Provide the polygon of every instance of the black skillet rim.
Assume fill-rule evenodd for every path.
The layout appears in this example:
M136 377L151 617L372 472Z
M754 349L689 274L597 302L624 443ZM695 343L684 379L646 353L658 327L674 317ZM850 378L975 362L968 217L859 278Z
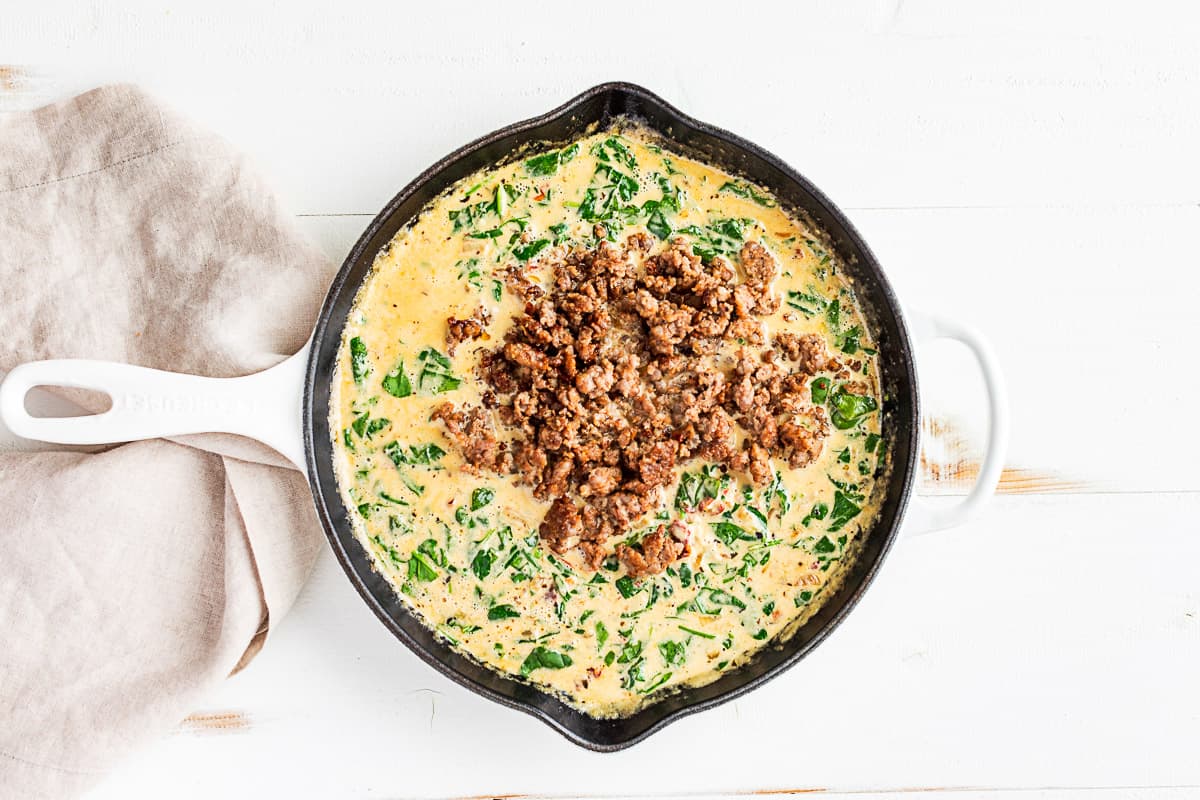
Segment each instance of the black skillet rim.
M693 118L642 87L627 82L609 82L595 86L545 114L506 126L459 148L429 167L400 191L371 222L348 255L330 286L315 327L303 390L302 419L306 467L318 516L337 560L361 597L385 626L424 662L460 685L495 702L534 716L575 744L596 752L613 752L632 746L674 721L738 698L791 668L816 647L846 618L873 580L899 532L915 480L919 443L919 396L911 340L899 302L878 261L851 222L818 188L779 158L739 136ZM862 553L839 589L788 642L761 650L748 664L703 687L684 690L621 720L595 720L548 694L475 663L438 640L396 599L393 587L371 570L370 559L348 526L335 522L335 512L347 517L333 471L327 417L328 393L344 318L332 326L335 303L344 293L349 276L364 258L372 262L376 253L365 251L403 203L459 161L497 142L570 117L576 109L605 98L598 120L606 119L615 105L648 108L686 129L766 164L788 181L841 230L858 278L869 280L883 301L875 311L890 314L901 387L910 395L899 402L905 413L890 420L897 431L893 454L905 450L904 464L893 462L887 506L894 506L890 525L884 528L882 515L866 539L874 557ZM762 670L752 669L765 651L790 651L780 661ZM635 731L623 732L623 723L641 720ZM807 639L802 633L818 619L819 624ZM367 582L375 583L387 599L379 598ZM686 698L702 693L709 695L690 701ZM755 180L773 189L771 181ZM524 140L536 145L537 137ZM729 682L728 688L712 690Z

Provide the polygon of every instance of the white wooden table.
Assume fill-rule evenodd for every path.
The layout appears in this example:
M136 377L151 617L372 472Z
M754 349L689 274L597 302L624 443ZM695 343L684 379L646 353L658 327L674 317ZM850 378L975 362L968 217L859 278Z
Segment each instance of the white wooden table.
M1007 370L1014 418L1010 469L988 517L963 529L900 542L877 583L847 622L800 666L746 698L681 722L627 752L597 756L569 745L539 722L481 700L424 666L371 617L330 557L324 557L298 605L256 662L213 695L176 733L123 765L90 798L340 798L499 795L686 796L819 790L838 796L898 797L929 790L948 797L1180 797L1200 795L1200 430L1195 423L1197 296L1200 286L1200 15L1194 2L1080 3L864 0L766 5L533 4L275 3L53 3L12 1L0 13L0 112L29 108L99 83L123 79L143 85L253 154L307 229L337 262L386 199L429 163L474 136L543 111L596 82L618 78L641 82L700 118L731 128L784 157L829 193L863 230L906 302L971 321L991 337ZM924 491L960 493L982 440L982 385L967 355L947 344L922 364L931 446Z

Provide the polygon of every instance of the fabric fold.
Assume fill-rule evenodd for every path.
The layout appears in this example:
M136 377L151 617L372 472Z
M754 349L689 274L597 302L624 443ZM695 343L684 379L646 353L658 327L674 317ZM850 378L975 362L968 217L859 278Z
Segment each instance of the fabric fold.
M0 587L0 797L63 797L78 794L138 744L170 730L199 703L205 691L250 661L298 594L320 549L321 535L305 479L270 448L236 436L202 435L124 444L89 452L0 452ZM37 358L95 358L215 377L246 375L272 365L304 346L333 269L322 254L301 237L265 185L229 145L174 115L131 86L110 86L31 112L0 117L0 324L0 372ZM78 394L71 398L89 411L99 410L95 396Z

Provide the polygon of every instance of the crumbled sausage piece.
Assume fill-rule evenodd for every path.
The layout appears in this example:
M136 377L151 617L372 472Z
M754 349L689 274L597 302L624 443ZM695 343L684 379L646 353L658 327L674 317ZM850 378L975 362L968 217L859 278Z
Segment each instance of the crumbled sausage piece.
M779 425L779 442L785 448L789 466L793 468L801 468L815 461L822 451L824 439L830 434L828 421L823 408L811 407L806 412L797 414Z
M616 467L607 466L594 469L588 475L587 483L581 489L581 494L586 490L586 495L599 496L605 496L611 494L620 484L622 477L622 471Z
M817 334L811 333L800 335L788 332L781 332L774 337L774 344L791 360L799 362L799 371L811 375L823 371L838 371L841 365L829 355L822 337Z
M734 419L721 408L716 408L710 413L700 418L697 424L699 447L693 455L712 461L728 463L735 452L733 439L735 427Z
M718 353L734 340L756 346L766 342L762 318L779 307L771 286L779 271L775 258L756 241L744 244L735 265L719 255L705 265L681 237L654 254L655 238L635 233L623 245L605 240L610 231L599 225L594 249L557 247L543 252L538 268L549 269L544 290L528 278L528 267L508 269L505 278L526 303L499 344L481 353L478 374L486 385L486 407L457 409L446 403L434 412L470 469L513 473L540 498L551 501L538 533L556 553L576 552L592 570L614 553L634 578L658 572L688 552L688 530L680 523L658 527L635 545L609 543L642 523L647 513L658 506L679 465L695 458L725 464L762 486L773 476L773 455L795 467L812 462L830 431L823 409L812 407L808 380L814 372L842 370L819 336L779 333L773 339L778 352L739 351L732 367ZM451 346L481 336L488 321L482 310L471 319L449 321ZM497 439L490 408L512 440L507 445Z
M559 497L566 493L570 476L574 466L572 457L566 456L555 460L551 467L543 473L543 481L535 490L535 495L543 498L550 497Z
M504 347L504 357L513 363L537 371L545 371L549 365L549 361L545 354L538 351L528 344L517 342L509 342Z
M749 318L735 319L729 326L726 333L726 338L753 345L761 345L764 341L764 333L762 324L757 319Z
M638 471L642 483L651 488L668 484L674 476L677 449L675 444L669 439L657 442L652 446L641 453L638 463Z
M609 496L606 506L607 515L616 526L623 530L627 528L644 514L652 504L652 500L648 498L643 486L636 486L636 482L630 481L625 484L626 491L620 491ZM635 489L644 491L631 491Z
M635 580L648 575L661 573L672 563L687 554L689 550L688 545L689 531L681 522L675 521L669 526L660 526L648 534L636 545L619 544L616 549L616 556L627 569L630 576Z
M608 551L606 545L598 541L585 540L580 542L578 549L586 566L593 571L598 570L608 555Z
M491 320L491 313L480 305L471 316L464 319L460 319L453 317L448 318L446 339L447 349L450 355L454 354L457 345L465 341L478 339L484 336L486 328Z
M753 296L755 313L762 315L773 314L779 307L782 298L772 292L771 283L777 274L777 267L774 257L758 242L751 241L744 244L739 255L739 260L746 275L746 282L742 285L750 290Z
M575 379L575 384L580 393L589 397L595 397L607 394L613 385L615 381L611 365L604 366L595 364L580 372Z
M583 530L583 524L579 509L572 500L566 497L559 497L554 500L539 527L539 535L556 553L564 553L579 544Z
M501 463L500 457L503 452L497 438L488 412L481 407L472 407L460 412L450 403L443 403L432 411L431 419L443 421L449 437L460 450L466 463L475 470L484 469L497 469Z
M739 255L739 259L743 270L746 274L748 283L761 286L767 284L775 278L777 266L774 259L770 254L760 243L753 241L748 241L742 247Z
M653 236L644 232L639 232L630 236L627 241L627 246L647 254L653 247L655 240Z
M730 461L730 465L735 469L748 475L752 483L760 486L768 483L772 475L770 455L767 450L756 442L748 439L744 442L743 450L735 454Z

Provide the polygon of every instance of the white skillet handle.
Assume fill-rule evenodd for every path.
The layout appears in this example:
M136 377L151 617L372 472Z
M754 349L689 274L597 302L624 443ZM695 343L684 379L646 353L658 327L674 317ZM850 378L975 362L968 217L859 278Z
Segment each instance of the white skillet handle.
M974 355L982 371L988 396L989 416L987 447L975 484L963 501L951 506L935 506L919 495L913 495L908 512L906 532L911 535L920 535L961 525L976 515L993 495L999 483L1006 455L1009 431L1008 397L1003 376L993 351L987 340L972 328L933 315L910 312L906 315L910 330L919 347L936 339L952 339L964 343Z
M301 431L301 399L309 345L273 368L245 377L223 379L194 376L110 362L78 359L47 360L20 365L11 371L0 385L0 418L14 434L28 439L61 444L107 444L187 434L214 432L239 434L264 442L303 470L304 455ZM99 414L65 418L34 417L25 409L26 394L36 386L81 388L106 393L111 397L112 408Z

